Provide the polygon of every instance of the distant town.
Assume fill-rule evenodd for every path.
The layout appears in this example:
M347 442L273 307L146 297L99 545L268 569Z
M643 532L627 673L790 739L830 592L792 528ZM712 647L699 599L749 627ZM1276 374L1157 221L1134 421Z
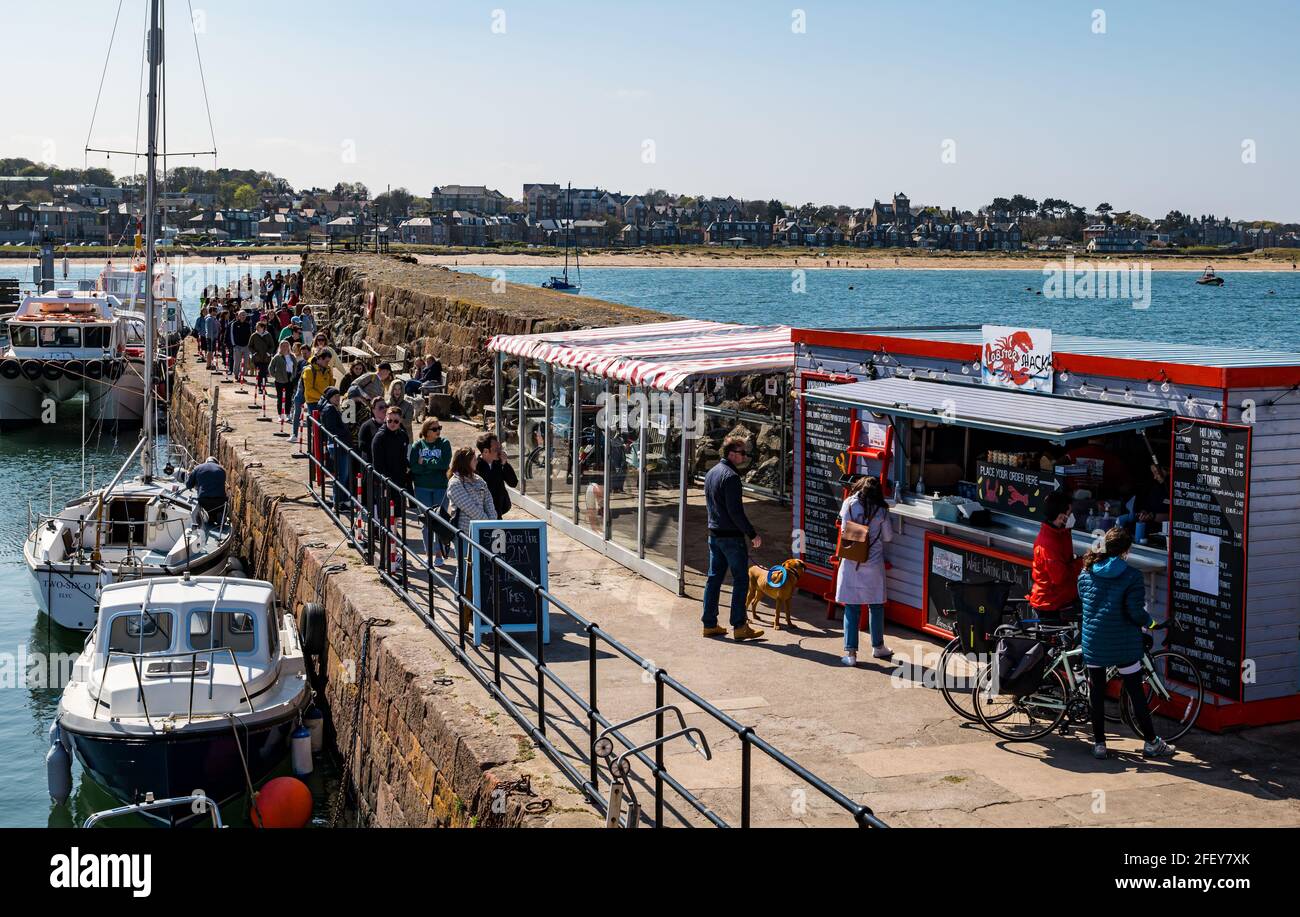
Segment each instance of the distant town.
M977 211L914 203L902 192L864 208L675 194L654 189L638 194L550 183L524 183L518 199L482 185L441 184L423 198L401 187L373 195L363 184L338 182L333 188L296 189L272 173L247 170L179 168L166 172L161 239L178 244L252 246L318 242L346 244L361 238L421 246L483 247L575 245L588 248L675 246L900 248L966 252L1071 251L1106 253L1300 248L1300 224L1234 220L1209 214L1194 216L1175 210L1156 220L1103 203L1088 209L1058 198L999 197ZM106 168L63 169L23 159L0 159L0 246L24 246L45 238L68 246L129 244L141 215L143 176L118 178Z

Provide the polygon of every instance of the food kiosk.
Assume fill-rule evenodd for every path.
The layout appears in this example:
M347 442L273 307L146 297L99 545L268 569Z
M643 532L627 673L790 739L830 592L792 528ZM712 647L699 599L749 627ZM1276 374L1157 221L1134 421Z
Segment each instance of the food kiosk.
M833 594L838 511L849 486L864 473L884 476L897 534L886 550L889 618L940 637L951 634L954 584L1004 584L1009 595L1024 595L1030 583L1029 564L1047 493L1064 488L1075 514L1075 553L1081 556L1110 525L1125 524L1138 538L1128 561L1145 575L1148 608L1158 621L1172 611L1186 630L1171 640L1200 667L1206 693L1200 724L1209 729L1300 719L1300 464L1292 452L1300 443L1300 354L1056 335L1047 330L966 326L837 330L795 329L795 480L793 525L807 570L801 587L827 597Z

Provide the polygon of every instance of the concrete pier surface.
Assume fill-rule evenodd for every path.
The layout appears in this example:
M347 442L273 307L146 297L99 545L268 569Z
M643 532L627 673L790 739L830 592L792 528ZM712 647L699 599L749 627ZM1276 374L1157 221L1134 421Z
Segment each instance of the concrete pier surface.
M793 604L794 627L775 630L768 605L759 609L765 638L742 645L729 638L701 638L699 590L703 551L688 551L694 571L686 598L674 595L552 529L549 533L550 590L563 601L816 774L896 826L1300 826L1300 723L1218 735L1195 732L1183 739L1173 760L1145 762L1137 738L1112 734L1110 761L1094 761L1086 728L1033 743L1008 744L952 714L937 691L912 683L915 667L934 666L940 642L891 626L887 640L897 654L895 664L864 660L853 671L840 665L841 623L827 619L824 603L802 595ZM250 398L221 383L222 461L238 463L244 476L274 483L297 519L317 533L309 539L335 546L340 534L306 494L307 462L249 407ZM548 822L521 816L512 823L592 824L592 810L503 712L493 717L493 701L444 654L434 660L407 658L414 679L434 670L453 679L455 690L426 698L430 716L439 704L464 721L463 729L488 729L492 742L518 742L509 766L530 772L564 817ZM713 746L712 762L676 743L666 749L667 770L729 824L740 824L741 741L698 708L682 705L687 722L704 730ZM760 752L753 753L753 825L852 825L852 818ZM633 716L654 707L654 675L603 651L599 667L599 708L611 721ZM424 627L346 544L338 553L370 614L392 620L399 631L412 634ZM588 639L562 615L554 615L546 660L553 672L587 696ZM548 737L586 775L587 721L557 689L547 691ZM532 669L502 650L502 690L525 711L536 712ZM213 379L187 356L181 368L178 399L189 399L196 419ZM702 824L703 819L668 793L666 824ZM471 444L481 428L447 421L444 432L456 446ZM421 823L410 810L426 792L371 823ZM416 754L409 747L385 757L392 781L403 784L402 763ZM646 771L638 764L638 794L645 811L654 812ZM454 606L444 595L436 600L445 627L454 628ZM492 654L485 646L472 651L472 663L490 672ZM433 639L405 646L404 654L434 652L440 645ZM652 736L649 725L627 730L633 739ZM408 530L413 548L420 540L418 524ZM375 629L372 640L391 639Z

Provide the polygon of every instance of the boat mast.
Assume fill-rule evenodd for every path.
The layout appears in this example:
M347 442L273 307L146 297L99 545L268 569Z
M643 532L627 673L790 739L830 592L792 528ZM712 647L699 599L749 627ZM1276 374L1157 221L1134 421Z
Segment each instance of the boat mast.
M143 430L144 448L141 454L142 476L147 480L152 476L156 418L156 408L154 402L154 367L156 352L156 326L154 316L154 281L157 195L156 174L158 116L158 76L162 61L162 37L159 25L159 8L161 0L150 0L150 26L147 47L149 74L147 145L146 207L145 222L146 267L144 275L145 291L145 331L144 404Z
M567 185L566 196L568 225L565 234L565 262L563 275L566 286L568 283L568 265L569 261L570 237L572 230L572 207L571 182Z

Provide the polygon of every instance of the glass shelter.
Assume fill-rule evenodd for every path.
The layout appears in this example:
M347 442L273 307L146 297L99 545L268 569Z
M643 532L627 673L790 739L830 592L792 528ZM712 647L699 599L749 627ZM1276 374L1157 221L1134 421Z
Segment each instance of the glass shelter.
M789 557L789 497L793 480L790 379L795 360L788 327L741 325L685 320L640 325L494 337L488 344L494 355L495 410L493 423L520 475L517 502L523 509L662 586L685 595L688 584L702 580L707 564L707 530L702 478L719 459L719 446L727 435L743 435L751 442L751 464L742 470L752 522L764 533L767 551Z

